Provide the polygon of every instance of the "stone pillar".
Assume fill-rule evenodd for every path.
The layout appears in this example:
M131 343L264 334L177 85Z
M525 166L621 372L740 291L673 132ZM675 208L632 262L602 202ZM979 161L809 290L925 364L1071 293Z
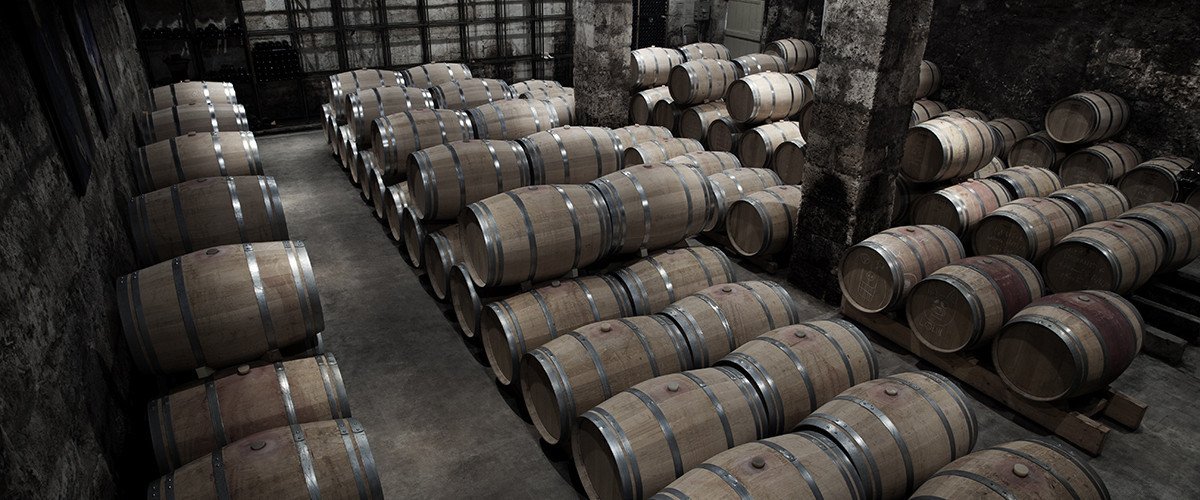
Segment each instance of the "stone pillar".
M632 36L632 2L615 0L573 0L574 30L573 69L573 84L575 91L576 124L597 126L618 127L629 124L628 106L631 97L629 65Z
M818 78L812 130L808 142L803 197L788 278L799 288L827 302L836 302L840 296L836 267L847 247L888 227L894 194L893 190L918 78L919 65L926 45L933 0L831 0L826 3L824 41Z

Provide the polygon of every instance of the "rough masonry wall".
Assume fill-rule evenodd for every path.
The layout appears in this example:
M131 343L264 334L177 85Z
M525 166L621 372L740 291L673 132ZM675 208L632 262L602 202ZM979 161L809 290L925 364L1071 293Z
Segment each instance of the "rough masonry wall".
M64 47L74 86L80 93L95 144L93 171L84 197L75 195L45 116L49 108L40 104L26 57L7 18L0 22L0 68L4 68L5 91L0 99L0 154L4 167L0 173L0 421L0 498L101 498L139 496L152 466L144 423L145 392L134 389L130 357L121 336L113 289L114 278L133 269L131 249L125 228L124 206L132 191L129 151L134 137L131 113L140 107L147 84L123 0L87 0L87 4L117 104L115 123L107 138L99 130L69 37L59 7L69 2L36 2Z
M574 60L573 79L575 91L576 121L581 125L619 127L629 124L628 107L631 96L629 67L633 12L631 2L615 0L574 0Z

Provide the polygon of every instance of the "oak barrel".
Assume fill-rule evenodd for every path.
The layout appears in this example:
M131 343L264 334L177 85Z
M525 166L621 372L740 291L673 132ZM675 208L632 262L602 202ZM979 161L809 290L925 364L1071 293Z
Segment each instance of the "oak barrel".
M361 145L368 145L372 139L372 125L375 119L407 111L434 108L435 104L430 91L413 87L378 87L346 95L345 113L350 132Z
M635 385L583 414L578 420L578 428L572 438L572 453L577 472L587 496L598 499L643 498L661 489L688 470L717 453L765 436L765 416L762 404L753 387L744 376L729 368L707 368L660 376Z
M288 230L278 189L274 177L254 176L204 178L188 181L132 198L128 202L129 223L135 250L140 262L148 265L198 250L218 245L283 240L288 239Z
M703 142L706 138L710 124L718 119L729 116L729 112L724 101L716 101L689 107L683 110L679 118L678 132L681 137L692 139Z
M544 91L554 92L557 91L563 91L569 88L554 80L530 79L511 84L514 93L519 95L531 92Z
M601 194L612 226L611 251L615 253L631 253L641 249L652 250L675 244L701 232L711 216L714 203L708 179L697 169L660 163L632 166L588 183Z
M255 136L250 132L192 133L146 145L138 149L138 164L134 171L140 192L145 193L190 180L207 177L263 175L262 163Z
M713 194L713 211L705 227L705 231L724 230L726 213L733 203L747 196L783 183L773 170L758 168L743 168L719 172L709 176L708 180Z
M914 335L927 347L938 352L951 353L983 345L991 339L1011 317L1031 302L1045 295L1045 287L1039 270L1027 260L1009 255L984 255L963 259L935 271L914 286L906 302L906 317Z
M401 236L401 256L409 266L415 269L425 269L425 258L426 240L430 234L447 226L447 222L423 221L409 206L400 214L399 229Z
M251 434L289 425L350 417L351 413L341 373L333 354L326 354L251 368L246 365L173 391L164 397L152 400L146 405L151 439L160 472L168 472Z
M575 102L574 93L569 94L564 94L554 95L550 97L536 100L530 99L526 99L535 102L541 102L554 109L555 116L557 117L558 125L571 125L576 123L575 116Z
M632 95L630 102L630 120L632 124L651 125L652 110L661 101L673 102L668 87L664 85L636 92Z
M428 89L448 82L473 78L471 70L465 64L457 63L442 63L434 62L408 68L401 72L408 86Z
M777 146L771 160L770 166L780 177L783 183L791 185L802 185L804 177L804 170L807 163L807 159L805 150L806 142L802 137L796 137L784 141Z
M1017 199L1002 206L985 217L977 224L972 241L972 247L977 255L994 255L1005 254L1017 256L1036 263L1058 241L1083 224L1076 209L1069 203L1061 199L1044 197L1030 197Z
M1007 159L1009 150L1019 140L1031 134L1035 131L1032 125L1025 121L1011 118L995 118L987 123L997 135L999 140L999 145L998 156L1003 159Z
M1151 224L1139 219L1113 219L1085 225L1069 234L1057 243L1047 253L1041 266L1048 288L1056 292L1065 292L1079 290L1105 290L1121 293L1129 292L1146 283L1163 265L1166 255L1166 244L1162 235Z
M249 132L249 124L245 109L241 104L187 103L156 111L142 113L138 122L141 144L145 145L194 132L200 134L218 132Z
M799 122L791 121L779 121L758 126L746 131L740 136L737 151L743 166L754 168L765 168L771 165L776 148L785 141L796 138L802 138Z
M988 214L1011 200L1011 196L1001 183L992 179L969 179L961 183L947 187L912 201L910 218L915 225L938 225L948 229L961 237L969 234L973 227Z
M1057 174L1047 168L1024 166L1014 166L986 176L989 179L998 182L1005 187L1011 197L1015 199L1038 196L1047 196L1063 188L1064 183Z
M968 175L986 165L998 153L996 136L986 122L972 118L960 118L944 117L930 120L911 127L906 134L900 169L906 177L917 182L927 182L951 179Z
M610 320L633 315L634 310L628 295L618 280L608 275L598 275L572 279L554 280L540 287L487 304L482 308L478 332L493 372L500 384L509 385L517 380L520 359L528 352L555 338L569 334L572 330L594 322Z
M817 66L817 50L814 44L807 40L795 38L786 38L773 41L763 50L766 54L778 56L784 59L788 65L783 71L796 73L808 70Z
M736 274L728 257L718 248L706 246L660 250L611 273L622 284L630 296L635 314L646 315L657 313L677 300L711 286L735 281Z
M700 170L706 177L724 170L737 169L742 167L740 161L734 154L727 152L701 151L672 157L665 162L672 165L687 166Z
M1010 320L992 343L992 357L997 374L1012 391L1036 401L1053 401L1102 389L1119 376L1131 363L1141 348L1145 326L1142 317L1130 302L1115 293L1095 290L1053 294L1033 302Z
M622 318L593 323L579 327L532 350L522 358L520 379L523 398L533 423L544 440L552 446L569 438L571 426L583 412L600 404L638 383L662 375L681 372L691 367L686 341L676 325L661 315Z
M1067 156L1060 165L1058 172L1064 185L1069 185L1087 183L1113 183L1142 162L1141 154L1131 145L1109 141L1091 146L1075 152Z
M334 136L334 130L336 126L336 120L332 105L328 103L324 103L321 107L322 111L322 127L327 144L333 144ZM334 154L336 155L336 149Z
M705 42L700 42L682 46L678 49L683 53L687 61L693 61L705 59L730 59L730 50L722 44Z
M985 122L991 121L988 115L981 111L965 108L952 108L937 115L933 118L941 118L945 117L956 118L970 118Z
M118 308L126 338L137 366L144 372L158 374L188 372L200 367L221 368L256 359L268 352L299 343L314 342L317 334L324 330L322 309L307 249L303 242L282 241L219 246L177 257L121 277L117 283Z
M917 99L913 105L910 117L909 126L911 127L932 119L937 116L947 111L949 109L943 102L924 99Z
M378 87L403 87L409 84L410 80L400 72L366 68L329 75L328 102L334 108L335 116L335 122L340 123L344 122L346 118L344 114L345 109L343 104L347 95L363 90Z
M567 96L574 97L574 89L570 87L548 87L529 90L524 92L518 92L514 90L514 94L520 99L541 100L550 100L560 96Z
M439 109L446 109L465 110L496 101L516 99L516 95L508 84L502 80L494 79L472 79L452 81L440 84L429 89Z
M656 103L651 111L650 125L662 127L671 130L673 134L678 135L680 118L684 109L676 106L672 101L665 100L661 100Z
M387 187L387 193L381 200L384 205L383 210L391 238L395 241L402 241L402 235L400 227L401 216L406 209L409 203L407 183L406 181Z
M700 59L687 62L673 67L670 72L668 86L673 101L680 104L697 104L723 98L729 86L738 79L740 68L738 64L732 61L721 59Z
M420 150L410 155L407 176L411 203L410 208L422 221L454 220L467 205L494 195L531 184L530 164L524 150L519 142L483 139L452 142Z
M443 110L424 109L401 112L381 117L372 122L371 140L372 150L383 174L382 179L385 184L391 185L404 179L407 174L408 159L410 154L419 150L445 143L475 138L473 125L468 113L455 110Z
M632 166L662 162L674 157L690 153L704 151L704 147L699 141L683 138L666 138L650 141L641 141L631 146L627 146L623 154L624 165Z
M718 361L717 365L737 368L750 378L762 396L768 419L768 434L775 435L791 431L805 418L820 406L851 387L878 377L879 363L869 341L861 330L850 322L841 319L801 323L772 330L750 340Z
M977 420L970 402L955 384L939 374L925 371L898 374L858 384L823 405L802 421L797 430L815 431L837 442L848 454L865 488L865 498L902 498L946 464L969 453L977 439Z
M787 70L788 62L781 57L776 55L761 53L752 53L733 58L732 61L738 65L738 78L743 78L748 76L766 72L770 72L779 73Z
M1154 158L1138 165L1122 178L1118 184L1121 191L1128 199L1131 205L1135 207L1146 203L1168 201L1177 201L1183 196L1184 192L1180 179L1182 172L1192 167L1195 162L1188 158L1172 156Z
M785 186L768 187L760 192L748 195L730 205L726 217L726 233L732 247L740 254L747 257L773 255L790 249L790 245L795 228L801 201L801 189L797 186Z
M481 330L482 313L485 305L514 295L520 292L520 287L514 286L486 287L477 287L471 279L465 265L460 263L450 269L449 292L453 311L463 336L467 338L474 338Z
M1045 131L1039 131L1017 140L1009 146L1007 157L1008 163L1013 166L1028 166L1055 170L1068 154L1066 147L1056 142L1047 135Z
M1143 221L1154 227L1163 238L1165 245L1165 254L1159 271L1175 270L1188 264L1200 255L1200 210L1187 204L1168 202L1159 202L1141 205L1121 214L1117 219L1134 219Z
M430 234L425 238L423 256L425 269L435 298L444 301L449 299L449 270L461 261L464 250L462 246L462 230L460 224L452 224Z
M477 137L481 139L493 139L514 140L522 138L531 134L570 124L569 117L560 114L551 101L519 99L493 102L468 110Z
M1045 116L1045 129L1048 135L1056 141L1065 144L1074 144L1099 141L1114 136L1124 128L1131 116L1130 107L1124 99L1112 93L1100 91L1093 91L1074 94L1053 104Z
M920 64L918 76L918 83L916 93L916 98L921 99L933 94L939 90L941 81L941 75L940 68L933 62L926 60L922 60Z
M674 66L683 63L686 59L683 53L677 49L657 47L648 47L632 50L630 57L630 69L632 80L632 86L639 89L664 85L667 81L670 69Z
M587 182L616 171L622 168L624 146L613 130L602 127L580 127L564 126L529 135L519 140L529 158L533 184L557 184L564 183L575 184Z
M737 153L737 146L744 129L742 126L733 122L732 118L724 117L716 120L709 124L709 128L705 140L705 144L710 151Z
M279 427L252 434L200 458L154 481L147 487L147 500L166 498L192 499L209 498L314 498L375 500L384 498L380 479L363 427L356 419L346 418Z
M1004 160L997 156L991 159L988 164L972 173L971 178L979 179L988 177L990 175L1001 171L1007 169L1007 165L1005 164Z
M964 246L952 231L940 226L903 226L883 231L860 242L849 249L839 263L839 283L844 299L850 304L861 311L875 313L899 306L913 286L929 274L966 256Z
M1113 186L1105 184L1088 183L1069 186L1053 192L1048 196L1066 201L1075 208L1081 217L1083 224L1087 224L1112 219L1131 208L1129 201L1122 192Z
M639 142L672 138L673 136L668 129L661 127L637 124L612 129L613 133L620 139L622 144L628 147Z
M798 307L788 292L773 281L743 281L712 286L685 297L665 308L662 312L679 326L688 342L692 357L692 365L698 367L710 366L719 359L755 337L771 330L799 322Z
M1084 500L1107 500L1111 498L1104 482L1093 468L1072 452L1041 438L1030 438L1001 444L969 454L952 462L937 472L912 494L912 498L935 500L964 498L991 499L1028 498L1048 499L1069 497Z
M173 106L195 102L199 103L210 102L217 104L238 104L233 84L228 82L185 80L177 83L155 87L149 91L150 110L158 110L167 109Z

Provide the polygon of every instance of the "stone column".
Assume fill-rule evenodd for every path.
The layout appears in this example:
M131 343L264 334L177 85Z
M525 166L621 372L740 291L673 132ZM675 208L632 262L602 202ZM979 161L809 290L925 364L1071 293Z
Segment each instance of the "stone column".
M615 0L573 0L574 30L573 69L573 84L575 91L575 112L577 125L619 127L629 124L628 106L631 99L629 65L632 36L632 2Z
M836 272L838 261L849 246L888 227L894 194L893 189L918 78L919 67L928 37L932 0L831 0L826 3L824 41L818 78L813 124L806 149L808 161L804 174L803 197L789 273L790 280L803 290L828 302L836 302L840 295Z

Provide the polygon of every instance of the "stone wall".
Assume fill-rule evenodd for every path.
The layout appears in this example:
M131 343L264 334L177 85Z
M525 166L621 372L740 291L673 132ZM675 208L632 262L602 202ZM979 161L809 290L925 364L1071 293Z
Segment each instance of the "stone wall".
M143 414L148 390L134 387L134 374L116 310L113 283L118 276L134 269L125 225L125 202L133 192L129 153L134 135L131 114L141 107L146 84L124 0L86 0L117 105L115 124L106 137L96 121L64 21L71 18L58 9L69 2L34 2L64 47L71 80L84 106L83 121L92 129L94 141L93 169L85 196L76 195L46 117L50 108L40 103L27 56L17 38L24 33L9 18L0 22L0 68L4 68L4 91L0 103L0 156L4 163L0 178L0 386L0 498L125 498L141 495L153 468Z
M632 3L615 0L573 0L574 32L573 80L575 90L576 122L580 125L592 125L618 127L629 124L630 74L629 65L632 37Z

